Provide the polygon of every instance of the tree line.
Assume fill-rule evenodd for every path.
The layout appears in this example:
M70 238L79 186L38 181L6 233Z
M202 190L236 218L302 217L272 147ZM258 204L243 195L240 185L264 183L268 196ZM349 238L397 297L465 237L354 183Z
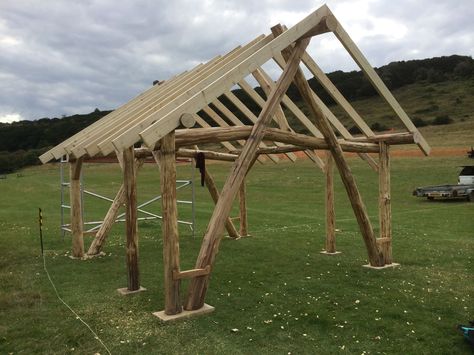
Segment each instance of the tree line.
M8 124L0 123L0 173L2 174L14 171L24 166L39 163L37 156L54 146L111 112L97 109L88 114L80 114L59 118L43 118L36 120L15 122ZM468 56L453 55L420 60L398 61L375 69L390 90L395 89L418 82L436 83L449 80L467 79L474 76L474 60ZM354 71L348 72L336 71L328 74L330 79L348 100L356 100L373 96L377 93L361 71ZM332 97L323 89L316 79L312 78L308 82L319 97L328 105L334 104ZM233 92L248 108L258 115L260 108L254 101L247 96L243 90L238 89ZM296 102L302 100L296 86L291 85L287 94ZM243 114L223 96L222 101L239 117L245 120ZM204 118L213 126L212 120L202 113ZM265 97L261 88L255 88L262 97Z

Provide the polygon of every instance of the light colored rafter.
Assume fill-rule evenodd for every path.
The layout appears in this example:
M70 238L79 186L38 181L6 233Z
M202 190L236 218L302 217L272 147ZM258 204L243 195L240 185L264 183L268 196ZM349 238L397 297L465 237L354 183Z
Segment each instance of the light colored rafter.
M88 127L43 154L40 158L43 163L57 159L68 153L73 159L88 156L106 155L116 150L120 152L130 147L141 139L150 147L154 147L160 138L178 127L183 114L190 114L197 118L197 125L206 128L210 126L196 113L203 109L219 126L233 125L242 126L241 115L237 115L218 98L223 94L234 107L253 123L257 120L256 115L239 99L232 93L231 88L237 84L244 90L248 97L261 107L265 106L265 101L245 79L248 75L253 75L267 96L276 84L260 66L273 59L281 68L285 62L280 51L295 44L297 40L328 32L334 33L376 89L398 116L425 154L429 152L429 146L357 47L327 7L323 6L277 37L272 34L259 36L247 44L235 48L225 55L216 57L204 64L200 64L191 70L175 76L147 90ZM376 140L380 135L373 132L363 119L350 104L308 53L304 52L301 62L362 132L365 137ZM293 121L289 122L284 114L290 114L304 126L310 136L321 138L322 134L314 123L287 95L283 95L281 101L274 114L275 121L281 129L294 132ZM312 101L318 105L335 130L346 140L357 140L313 91L311 89ZM219 143L228 151L238 151L234 145L237 140L232 140ZM304 151L308 156L322 167L324 162L312 151ZM376 170L377 162L367 154L361 153L360 157L365 160ZM273 150L262 142L259 149L277 152L281 143L276 142ZM287 151L286 156L293 161L297 158L291 151ZM278 156L269 156L274 162L278 161ZM258 158L262 162L267 158L263 155Z
M290 98L285 94L281 101L287 102L287 107L299 120L310 132L314 132L320 134L316 127L309 121L301 110L295 105L288 105L289 102L293 103ZM252 73L264 91L267 96L268 96L274 84L270 77L261 67ZM324 163L321 158L318 157L314 151L308 150L304 150L304 153L324 171ZM279 120L283 122L283 129L293 132L295 131L290 127L282 109L280 104L275 116L282 115ZM259 95L257 95L256 99L258 99ZM304 118L303 120L301 117L302 115ZM248 85L247 88L248 91Z
M100 126L90 131L66 145L64 145L64 150L69 154L80 156L79 152L85 154L85 149L95 137L101 137L105 132L109 132L117 128L117 127L124 118L133 114L144 106L154 101L159 100L168 92L174 90L174 88L194 75L219 60L221 56L217 56L205 64L200 64L190 71L178 76L159 85L155 85L143 94L138 96L104 117Z
M184 111L193 112L198 108L210 103L225 90L233 86L233 84L253 71L283 49L303 36L319 24L328 13L328 6L323 6L301 21L298 25L293 27L280 36L258 50L254 52L232 68L221 77L213 82L200 92L178 107L166 115L162 117L153 115L139 125L134 127L125 134L112 142L120 150L125 148L136 142L140 138L135 134L139 134L147 146L152 146L164 135L177 127L179 120L179 113ZM151 124L154 119L158 119L155 123Z
M229 124L214 111L211 107L208 106L203 108L203 111L216 123L221 127L229 127ZM269 157L274 163L278 163L279 159L277 156L271 155ZM237 140L237 142L242 146L246 145L244 140ZM261 147L265 147L265 143L264 145L262 142Z
M40 160L44 163L52 159L58 159L67 153L65 147L74 142L85 138L89 134L100 127L118 112L125 110L129 106L140 99L149 95L153 92L164 89L166 87L176 80L183 76L188 74L188 72L185 72L174 77L169 79L162 85L152 87L139 95L135 98L118 108L114 111L95 122L66 140L51 149L40 156ZM197 69L204 64L200 64L194 69Z
M338 132L346 139L353 138L352 134L345 127L332 112L321 99L317 95L311 88L310 92L313 97L313 99L318 105L321 109L324 115ZM377 170L377 164L372 157L364 153L361 153L361 158L365 160L374 170ZM279 66L281 67L285 65L285 62L282 55L280 54L274 57L274 59Z
M190 97L198 92L207 85L225 72L226 68L248 52L257 49L269 40L264 36L259 36L248 44L242 47L239 47L221 58L211 65L207 67L173 90L167 92L162 99L144 106L139 112L124 119L121 125L106 135L101 137L101 141L90 142L89 147L89 154L95 154L100 151L103 155L109 154L114 148L112 141L126 132L132 127L156 112L165 113L172 109L177 105L184 102Z
M361 69L375 88L401 120L409 132L417 134L418 130L398 102L391 93L362 53L329 9L328 8L329 15L326 20L327 27L331 30ZM423 152L428 155L431 149L429 145L421 135L418 145Z
M168 102L164 105L154 106L138 117L132 117L120 130L105 138L103 142L98 145L102 154L106 154L113 149L114 145L117 147L122 145L112 142L133 142L132 144L139 140L138 132L147 127L156 120L161 121L172 112L176 112L176 109L183 106L187 107L186 103L192 98L197 95L201 95L204 89L214 82L243 59L247 56L270 42L272 38L268 36L263 38L259 37L248 45L243 47L233 55L227 57L210 70L205 76L201 76L181 89L174 99ZM184 112L196 112L206 105L204 104L196 107L189 108ZM179 117L176 123L175 129L179 123ZM133 132L137 132L135 136Z

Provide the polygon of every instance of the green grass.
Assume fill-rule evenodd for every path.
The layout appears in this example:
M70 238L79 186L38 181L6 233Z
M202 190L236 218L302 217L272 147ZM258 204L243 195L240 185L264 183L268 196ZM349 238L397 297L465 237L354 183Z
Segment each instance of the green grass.
M140 260L141 282L148 291L129 297L120 297L115 289L126 286L123 224L115 225L105 247L106 256L86 261L69 260L70 237L61 238L59 230L59 190L58 167L53 165L25 169L21 178L13 174L0 181L0 248L0 353L106 353L88 330L57 299L44 271L39 246L37 218L37 206L44 210L44 233L47 267L61 296L96 332L113 353L202 354L223 354L382 353L433 354L471 353L469 346L455 329L456 325L474 318L473 252L474 248L474 204L465 202L430 202L412 197L411 192L415 186L456 181L457 166L467 162L462 158L395 158L392 163L393 241L394 258L402 267L380 271L369 270L361 266L367 262L362 239L340 182L336 186L337 248L343 253L333 258L319 254L324 244L324 179L322 173L308 161L275 165L257 165L248 178L249 226L253 237L236 241L225 239L221 245L206 301L217 309L210 315L170 324L162 324L150 313L163 309L163 291L161 225L157 222L140 222ZM198 187L196 192L198 237L194 238L186 227L180 227L182 269L192 268L213 206L205 188ZM104 164L85 165L85 182L89 189L111 197L119 186L120 176L117 166ZM377 224L377 175L362 161L349 159L375 228ZM159 191L158 168L147 164L140 173L139 188L140 201ZM103 213L107 206L85 198L87 218L96 219ZM207 166L221 185L228 172L229 165L216 164ZM179 178L189 178L190 167L179 167ZM180 208L180 218L189 219L189 207ZM182 190L179 197L189 197L190 191ZM159 211L159 204L151 209ZM86 237L86 248L91 239Z

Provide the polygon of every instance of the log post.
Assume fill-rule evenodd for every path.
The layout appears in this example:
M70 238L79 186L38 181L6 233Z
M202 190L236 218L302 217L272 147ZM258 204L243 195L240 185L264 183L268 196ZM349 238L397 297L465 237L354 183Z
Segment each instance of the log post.
M384 264L392 264L392 238L391 217L390 174L390 164L389 145L384 142L380 142L379 167L379 212L380 234L380 239L378 239L378 244L384 259Z
M326 196L325 202L326 212L326 238L325 249L326 253L332 254L336 253L335 226L335 219L334 196L334 160L330 151L327 151L326 154L325 171L326 181L326 190L325 188Z
M295 84L314 117L317 127L323 135L335 161L337 167L346 190L365 243L368 254L370 265L375 266L383 266L383 259L377 245L376 238L367 212L356 183L349 166L344 158L342 149L333 130L332 129L328 120L323 114L315 99L314 94L305 77L300 68L295 75ZM280 24L272 28L272 32L275 37L283 33L283 28ZM285 60L289 61L290 50L288 48L282 51Z
M138 237L137 214L137 197L136 178L134 158L134 150L133 146L123 151L123 176L125 195L125 211L126 243L127 279L127 289L130 291L138 291L140 288L138 258Z
M239 203L240 235L243 237L248 236L248 226L247 213L246 192L246 182L244 178L240 187L239 192Z
M70 162L70 219L72 238L72 257L77 258L82 258L84 255L83 226L82 205L81 183L80 179L83 159L80 158Z
M209 174L208 169L205 169L205 182L212 199L216 205L219 199L219 192L215 184L213 177ZM240 236L235 227L231 219L228 217L225 223L225 227L230 237L234 239L238 239L241 237Z
M182 312L182 306L180 298L180 279L173 279L173 272L180 272L179 259L179 241L177 217L176 184L176 178L175 133L173 131L161 138L161 147L159 154L162 203L162 212L163 218L162 223L163 245L164 278L165 294L165 309L164 311L166 315L174 315Z
M247 173L249 168L256 158L256 152L260 143L262 140L267 126L270 122L272 117L278 108L282 98L287 90L299 66L301 57L309 43L309 39L305 39L297 41L291 57L282 74L268 98L253 128L250 136L245 145L241 154L234 164L224 186L211 218L206 232L204 236L199 255L196 264L196 269L203 269L210 265L212 269L222 236L226 219L228 218L235 196ZM209 275L205 275L192 278L190 282L185 306L186 310L197 310L204 306L204 302L209 282Z

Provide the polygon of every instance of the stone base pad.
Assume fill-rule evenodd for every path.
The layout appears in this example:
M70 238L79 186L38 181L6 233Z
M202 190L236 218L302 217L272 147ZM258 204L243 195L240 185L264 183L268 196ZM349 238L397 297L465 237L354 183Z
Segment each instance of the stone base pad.
M131 291L127 289L129 288L121 288L117 289L118 293L124 296L134 294L141 292L146 291L146 288L145 288L141 286L140 287L138 290Z
M325 251L321 251L320 254L328 255L332 256L333 255L337 255L343 253L338 251L332 253L330 252Z
M199 309L191 311L183 310L182 312L175 315L167 315L164 311L160 311L152 313L154 316L158 317L161 321L165 322L172 321L189 318L209 313L213 312L215 309L214 307L207 304L203 304L205 305Z
M383 269L397 267L401 265L398 263L390 263L392 264L387 264L383 266L379 267L370 265L370 264L363 265L363 267L379 270Z

